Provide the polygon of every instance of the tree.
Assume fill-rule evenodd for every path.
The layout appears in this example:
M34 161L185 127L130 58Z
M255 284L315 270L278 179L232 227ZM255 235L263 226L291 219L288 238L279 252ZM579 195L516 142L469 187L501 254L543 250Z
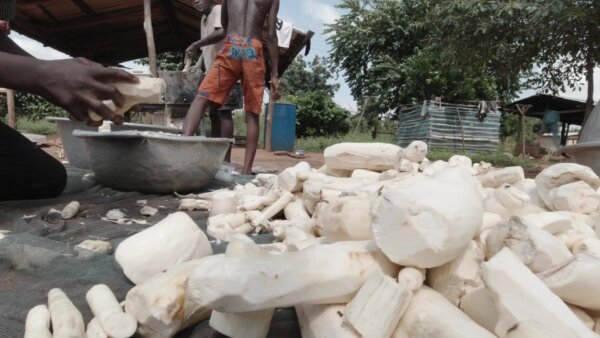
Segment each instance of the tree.
M184 66L185 53L181 52L165 52L157 55L157 66L158 70L171 71L179 71L183 70ZM136 61L136 63L143 65L149 65L149 58L143 58Z
M326 33L330 34L328 40L332 46L331 61L338 69L342 70L351 90L353 96L360 104L359 110L365 109L365 118L371 121L403 104L427 100L434 96L441 96L446 101L482 99L495 99L500 89L493 74L467 70L459 67L448 67L441 56L441 49L428 43L430 28L422 23L432 4L426 0L383 1L379 0L343 0L338 7L346 12L334 23L327 27Z
M333 78L335 71L331 66L326 58L316 57L308 64L300 54L290 65L280 80L284 94L295 95L311 91L324 91L332 97L339 88L339 84L330 84L329 81Z
M456 64L479 68L486 68L500 77L513 78L524 77L535 88L555 93L564 90L566 85L573 89L578 88L582 75L588 80L588 96L586 110L588 114L592 111L594 86L593 78L594 68L600 61L600 26L597 21L600 16L600 3L595 0L535 0L513 1L492 0L488 1L468 0L440 1L428 12L427 21L433 31L431 43L445 46L445 58ZM536 68L540 69L536 72L532 72Z
M336 104L325 90L315 90L302 92L295 96L289 96L288 100L297 106L297 112L296 133L298 137L326 136L344 134L348 132L350 127L348 122L349 112Z

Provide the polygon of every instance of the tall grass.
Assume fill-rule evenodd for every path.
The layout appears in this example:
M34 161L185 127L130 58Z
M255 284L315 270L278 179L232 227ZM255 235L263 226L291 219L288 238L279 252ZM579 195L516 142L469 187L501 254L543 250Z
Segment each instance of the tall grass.
M47 121L43 119L39 120L32 119L28 117L17 117L17 130L22 133L26 133L44 135L52 135L57 133L56 125ZM0 118L1 123L7 123L6 118Z

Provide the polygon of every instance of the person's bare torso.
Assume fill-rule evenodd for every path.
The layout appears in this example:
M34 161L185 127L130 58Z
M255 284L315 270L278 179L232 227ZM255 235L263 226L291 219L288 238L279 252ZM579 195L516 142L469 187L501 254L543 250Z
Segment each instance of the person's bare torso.
M250 38L261 39L262 32L265 22L270 10L273 0L223 0L227 1L228 11L228 22L227 35L235 35Z

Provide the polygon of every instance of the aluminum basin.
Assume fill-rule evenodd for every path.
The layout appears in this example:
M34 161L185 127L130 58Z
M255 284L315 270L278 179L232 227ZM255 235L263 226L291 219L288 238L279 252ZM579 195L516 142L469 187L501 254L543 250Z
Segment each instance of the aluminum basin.
M565 147L560 150L560 153L564 154L569 157L573 159L577 163L586 166L590 167L597 175L600 175L600 142L587 142Z
M97 181L103 185L120 191L138 191L146 193L165 193L198 191L211 182L221 165L228 149L233 140L227 139L214 139L202 137L189 137L153 132L125 131L106 133L75 130L72 135L83 140L89 155L92 168L96 176Z
M84 122L73 121L67 118L55 117L48 117L47 120L56 124L59 135L62 140L64 151L71 165L83 169L92 169L91 164L86 151L83 140L75 137L72 134L75 129L86 131L97 131L98 128L89 126ZM110 128L114 131L130 130L151 131L165 132L174 134L181 133L179 129L170 127L128 123L124 123L123 125L119 126L113 124Z

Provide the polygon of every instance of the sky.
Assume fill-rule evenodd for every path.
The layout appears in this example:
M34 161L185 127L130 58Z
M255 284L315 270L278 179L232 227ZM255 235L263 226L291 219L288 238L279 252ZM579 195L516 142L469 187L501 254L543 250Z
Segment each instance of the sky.
M338 0L282 0L280 10L279 16L282 20L293 23L297 27L303 30L310 30L316 33L312 40L311 52L306 59L313 59L316 55L325 56L329 55L330 48L326 41L326 37L323 32L326 24L334 22L343 13L334 6L341 2ZM44 47L37 42L15 32L12 32L11 37L16 43L36 57L43 59L57 59L69 57L53 49ZM338 104L347 109L354 112L356 111L356 103L352 97L350 91L341 74L338 80L341 86L335 96L335 100ZM577 99L585 100L587 96L587 89L584 84L581 91L569 91L559 94L567 97ZM600 99L600 68L597 68L595 75L596 90L595 91L595 100ZM533 90L527 90L521 93L520 97L526 97L537 93ZM132 62L126 62L124 66L138 69L143 67Z

